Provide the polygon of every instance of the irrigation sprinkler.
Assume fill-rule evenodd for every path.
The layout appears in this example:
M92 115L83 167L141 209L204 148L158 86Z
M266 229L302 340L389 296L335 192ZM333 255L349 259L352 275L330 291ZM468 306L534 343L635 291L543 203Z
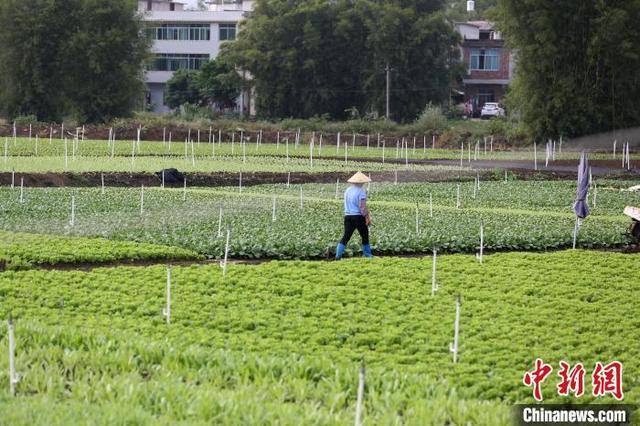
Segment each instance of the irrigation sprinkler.
M344 157L345 165L347 165L348 161L348 143L345 143L344 147L345 147L344 153Z
M276 196L274 193L272 203L272 222L276 222L276 217L277 219L276 212Z
M169 325L171 320L171 277L172 275L171 266L167 266L167 272L166 295L166 306L163 310L163 315L165 316L167 325Z
M450 343L450 351L453 355L453 364L457 363L458 354L459 348L459 332L460 310L460 296L458 296L456 300L456 311L454 327L454 339L453 343Z
M288 164L289 160L289 141L288 136L286 139L285 137L286 153L286 161Z
M303 189L301 185L300 188L299 192L300 204L300 209L302 209L304 208L303 199Z
M20 379L19 375L16 371L15 362L15 337L13 319L9 317L8 322L8 328L9 350L9 376L10 392L11 396L16 396L16 386Z
M21 204L24 203L24 177L21 177L20 184L20 197L19 201Z
M64 164L65 172L68 166L68 143L67 138L64 138Z
M225 248L223 266L222 264L223 270L223 279L226 278L228 259L229 250L230 242L230 230L228 227L227 232Z
M141 185L140 202L140 215L142 216L144 213L144 184Z
M186 201L187 193L187 182L186 175L183 180L183 201Z
M435 297L436 291L437 293L438 287L436 277L436 273L437 253L437 249L433 248L432 263L432 282L431 295Z
M219 210L218 228L217 233L217 237L220 238L222 237L222 223L223 213L223 209L221 206Z
M105 193L105 186L104 177L104 173L101 173L101 194L104 195ZM163 173L163 179L164 177L164 171ZM164 184L164 178L163 180L163 186Z
M433 210L432 197L432 193L430 193L429 196L429 217L432 218L433 218Z
M480 222L480 238L479 253L477 254L477 258L482 265L483 261L484 241L484 224L482 219Z
M358 386L356 406L355 421L355 426L361 426L362 405L363 403L365 384L365 363L363 358L361 364L359 371L359 381Z
M76 208L75 203L75 195L72 195L71 202L71 216L69 224L73 227L75 224L75 212Z

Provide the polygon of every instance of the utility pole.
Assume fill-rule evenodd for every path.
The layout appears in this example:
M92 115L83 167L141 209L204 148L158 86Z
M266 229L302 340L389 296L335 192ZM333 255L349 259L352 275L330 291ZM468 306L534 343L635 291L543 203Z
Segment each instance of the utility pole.
M386 74L386 119L390 120L390 88L391 84L390 75L390 67L388 61L385 68Z

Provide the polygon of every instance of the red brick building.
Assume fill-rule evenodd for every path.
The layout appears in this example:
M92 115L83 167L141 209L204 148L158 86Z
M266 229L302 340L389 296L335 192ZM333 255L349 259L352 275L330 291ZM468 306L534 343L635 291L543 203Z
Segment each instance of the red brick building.
M464 101L473 108L473 116L478 116L485 102L500 102L504 95L507 87L512 79L514 62L513 56L506 47L500 33L494 29L492 23L485 21L472 21L454 24L462 37L461 50L461 57L468 71L463 81Z

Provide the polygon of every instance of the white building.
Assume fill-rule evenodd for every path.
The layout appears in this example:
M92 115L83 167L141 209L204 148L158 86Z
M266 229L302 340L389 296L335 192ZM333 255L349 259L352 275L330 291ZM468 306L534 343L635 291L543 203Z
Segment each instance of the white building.
M207 2L208 10L186 10L182 2L169 0L138 0L138 8L144 15L148 31L153 41L152 51L154 56L150 63L146 72L146 81L147 87L146 100L152 107L153 111L162 113L170 111L163 101L166 83L177 69L199 69L203 64L217 56L221 43L231 41L236 38L239 23L252 9L252 1L234 0L216 0ZM241 101L244 105L244 111L253 111L252 101L246 95L241 97Z

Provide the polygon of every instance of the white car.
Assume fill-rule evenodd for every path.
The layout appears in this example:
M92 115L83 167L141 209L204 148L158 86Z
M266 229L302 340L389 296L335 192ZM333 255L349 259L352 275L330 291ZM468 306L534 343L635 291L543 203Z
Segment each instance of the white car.
M481 118L501 117L505 117L505 110L501 107L500 107L498 103L492 102L486 102L482 108L481 113Z

